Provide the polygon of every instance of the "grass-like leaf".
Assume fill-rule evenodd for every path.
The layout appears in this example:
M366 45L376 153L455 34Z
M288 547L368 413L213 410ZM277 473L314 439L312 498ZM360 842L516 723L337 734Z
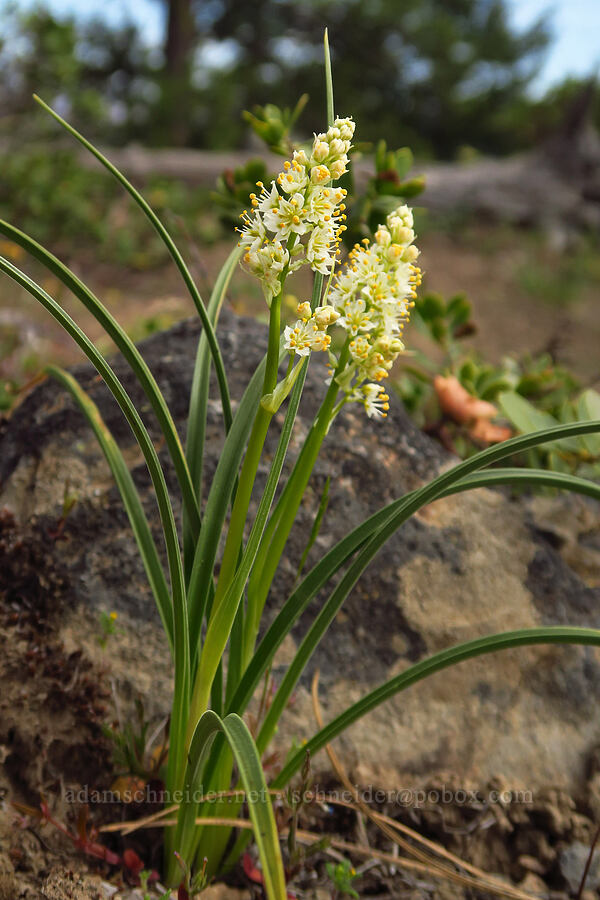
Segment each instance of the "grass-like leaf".
M402 690L444 669L474 657L517 647L544 644L564 644L600 646L600 630L558 626L554 627L531 628L496 634L469 641L440 652L410 667L372 691L333 720L309 740L287 763L271 785L274 789L283 787L302 766L307 754L313 755L360 718Z
M208 338L204 330L199 339L192 381L187 429L186 448L186 456L194 491L199 506L202 498L202 480L209 388L211 356ZM214 286L207 308L207 315L215 329L231 278L239 261L241 251L237 246L230 254L219 274ZM184 558L188 576L199 534L193 527L193 520L188 520L187 514L184 519L183 537L184 547Z
M200 516L190 473L176 427L159 386L138 349L121 326L96 296L67 266L28 235L0 219L0 234L21 247L40 262L54 275L78 298L104 329L126 359L148 398L156 415L174 466L181 490L187 518L190 524L190 531L197 537L200 525Z
M44 109L70 134L78 141L114 176L130 195L149 220L163 242L180 273L197 310L205 330L219 385L226 429L230 427L232 419L231 405L225 369L215 332L197 287L185 262L169 233L159 218L141 194L115 166L89 141L38 96L34 95L35 101Z
M171 720L168 782L170 786L179 781L183 774L182 754L177 751L185 739L190 676L189 638L186 595L178 537L171 502L162 469L153 444L141 419L123 386L106 360L80 328L52 297L24 273L5 258L0 257L0 269L34 297L78 344L100 374L122 410L143 453L152 481L159 510L166 548L171 586L172 610L172 642L175 667L175 686Z
M186 792L190 797L183 807L184 815L180 817L176 834L175 845L184 859L188 858L194 835L195 814L198 804L193 801L194 792L202 793L202 782L204 763L214 736L219 732L223 733L233 754L247 799L249 813L262 867L265 892L269 900L286 900L286 886L278 834L270 797L257 750L249 730L241 718L234 714L229 715L222 719L209 709L203 715L197 723L190 746L186 777Z
M443 473L421 489L412 492L393 504L394 510L389 517L370 537L349 567L310 627L285 675L273 700L257 739L257 743L261 751L265 749L273 734L280 716L302 672L341 606L367 566L392 534L420 508L438 498L477 469L520 450L555 440L558 437L566 437L600 431L600 421L559 426L529 435L517 437L485 450ZM576 484L569 475L563 475L565 481L561 486Z

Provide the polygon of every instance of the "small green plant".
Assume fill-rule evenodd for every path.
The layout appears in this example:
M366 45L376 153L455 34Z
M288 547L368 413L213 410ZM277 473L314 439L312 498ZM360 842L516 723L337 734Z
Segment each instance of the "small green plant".
M99 645L105 650L110 637L116 634L118 630L116 625L117 613L113 611L110 613L102 609L99 616L99 626L100 632L96 639Z
M387 505L353 529L296 582L288 596L278 598L275 620L261 631L264 607L316 460L329 434L335 440L335 418L349 402L363 409L373 427L388 414L389 398L382 383L403 351L402 332L412 310L420 281L412 211L399 201L341 263L348 191L341 183L348 167L355 122L335 116L327 40L325 66L327 125L308 148L294 151L272 183L258 184L243 215L239 245L230 253L206 305L174 240L152 207L104 155L40 100L41 105L112 173L148 218L176 264L203 324L192 381L186 444L182 444L163 394L136 346L95 294L59 259L22 231L0 220L0 233L36 258L96 317L131 366L158 420L183 504L183 521L178 529L164 468L140 414L108 360L51 295L10 260L0 256L0 270L39 301L86 353L117 401L139 445L151 476L162 528L166 567L124 456L92 400L70 373L51 365L46 371L72 395L94 432L120 490L170 648L175 675L167 757L163 770L165 802L177 821L165 829L165 878L185 898L240 858L252 832L261 864L261 883L269 900L286 900L286 881L271 793L282 791L313 755L360 718L388 698L440 670L476 656L514 647L553 643L600 645L600 629L564 626L523 629L480 637L437 652L405 669L357 701L293 750L270 783L261 763L301 675L358 579L393 533L424 506L450 494L492 484L560 486L600 500L600 487L588 480L557 472L490 467L499 461L541 445L600 433L600 420L554 425L483 450ZM233 410L225 366L215 329L229 281L240 260L259 281L269 313L267 352ZM321 404L282 490L275 500L312 353L326 353L330 369ZM318 606L311 624L274 695L263 706L254 736L243 718L287 635L313 600ZM221 401L225 439L216 470L208 480L202 471L211 373L213 365ZM298 304L296 321L281 330L281 311L288 276L303 266L313 273L312 295ZM250 827L233 841L234 819L242 812L242 802L225 797L233 785L243 790ZM262 450L276 413L286 406L275 452L266 460ZM457 301L444 310L456 327L464 327L465 305ZM261 493L256 480L262 462L269 471ZM144 733L134 736L134 751L139 759ZM255 515L250 513L253 494L259 502Z
M347 895L359 900L359 895L356 890L352 887L353 882L358 876L350 860L346 859L337 863L330 862L326 863L326 868L328 875L334 886L334 890L333 897L335 898Z
M406 407L420 427L439 437L463 459L473 455L481 444L504 440L507 431L497 425L479 429L473 427L474 421L462 416L460 407L446 406L438 383L453 379L465 390L464 400L471 398L497 405L484 411L484 420L501 416L514 432L525 433L538 429L600 416L600 394L591 388L582 391L580 383L565 366L555 363L548 352L516 358L507 356L497 365L487 362L472 351L463 349L463 339L474 333L471 304L463 294L457 294L447 301L437 293L429 292L417 298L412 319L437 349L437 355L418 352L403 365L393 384ZM596 479L600 477L600 443L594 435L539 446L518 457L519 464L534 468L546 467L553 471L578 473Z
M137 776L147 782L160 778L161 771L167 756L167 733L162 741L153 748L154 740L160 735L155 733L154 738L149 734L150 723L146 717L142 700L138 697L135 702L136 715L133 720L119 723L116 727L103 727L104 734L113 743L113 758L115 767L118 773L125 776Z

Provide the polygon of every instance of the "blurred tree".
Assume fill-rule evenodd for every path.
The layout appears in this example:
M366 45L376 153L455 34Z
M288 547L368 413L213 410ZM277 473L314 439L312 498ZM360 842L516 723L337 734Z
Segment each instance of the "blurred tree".
M26 113L27 124L32 121L32 93L39 93L48 103L57 104L91 134L119 142L129 138L133 130L147 123L149 116L148 104L158 95L152 84L155 74L150 64L149 50L142 44L136 27L130 24L120 28L111 27L101 19L90 21L82 26L72 17L59 18L40 6L23 14L13 5L12 10L5 11L0 49L0 109L4 134L14 134L13 121L15 116Z
M465 146L500 155L533 144L538 122L549 123L555 113L527 97L527 88L550 38L542 20L519 34L509 24L506 0L378 0L255 0L250 5L234 0L159 0L165 11L165 36L161 47L145 47L134 25L115 29L102 22L77 23L73 18L58 18L41 8L26 14L13 13L12 33L5 15L3 25L4 47L0 47L0 108L15 114L29 105L28 98L35 89L52 102L57 99L91 135L118 142L133 139L152 144L187 144L216 148L241 146L247 133L241 110L269 101L287 107L307 90L313 97L300 123L305 132L322 128L322 34L325 23L329 27L333 58L337 107L341 113L352 112L358 123L360 140L377 140L383 133L392 145L410 144L419 154L453 158Z
M189 134L189 121L186 111L193 100L190 81L196 36L195 31L195 20L192 10L192 0L167 0L167 25L164 52L164 71L162 83L162 101L161 105L162 117L165 122L165 135L167 142L176 145L181 145L187 142Z
M465 143L486 152L505 152L516 148L520 139L510 129L512 109L518 114L528 84L550 39L542 20L518 35L509 25L506 0L402 0L302 0L254 0L250 8L234 0L193 0L200 43L198 67L207 67L201 41L211 41L210 59L227 58L233 61L215 77L203 71L218 99L211 107L222 134L224 127L230 142L241 139L230 104L240 109L268 100L282 106L306 90L316 98L322 96L322 32L325 23L330 29L338 109L354 111L362 139L373 140L383 133L395 143L411 143L415 148L449 158ZM318 128L322 118L317 104L311 104L312 120L306 122L310 128ZM198 114L197 140L212 124ZM224 106L217 101L222 94Z

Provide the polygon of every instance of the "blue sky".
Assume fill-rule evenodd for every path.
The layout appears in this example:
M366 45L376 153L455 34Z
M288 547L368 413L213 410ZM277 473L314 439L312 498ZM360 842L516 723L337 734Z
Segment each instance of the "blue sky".
M537 19L542 13L549 11L554 35L554 42L548 53L546 63L541 69L533 85L534 93L541 93L549 86L561 80L568 74L586 76L600 68L600 0L508 0L514 24L519 28L524 28ZM101 14L115 23L129 19L140 23L148 41L154 43L160 40L164 30L164 5L158 0L46 0L47 4L57 12L75 13L85 16ZM35 0L20 0L19 7L34 6Z

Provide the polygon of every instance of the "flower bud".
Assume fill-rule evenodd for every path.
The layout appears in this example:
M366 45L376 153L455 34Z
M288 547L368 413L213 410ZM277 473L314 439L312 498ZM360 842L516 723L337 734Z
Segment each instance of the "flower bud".
M418 257L420 252L416 246L410 245L404 249L402 256L402 262L414 262Z
M298 303L297 312L298 317L302 319L309 319L312 313L310 302L306 301L299 304Z
M394 236L395 240L402 244L406 245L410 243L414 240L414 233L412 229L407 227L402 227L397 230Z
M293 157L295 161L304 166L308 166L309 162L308 158L304 150L302 149L294 151Z
M339 178L347 171L345 162L344 158L333 162L330 166L331 176L336 179Z
M337 118L333 125L339 129L341 139L347 141L351 140L354 134L355 124L350 118L343 119Z
M337 138L335 138L329 142L329 151L333 157L340 158L345 155L347 147L345 142Z
M381 225L375 234L375 239L378 245L385 247L389 246L391 242L391 236L389 230Z
M340 316L339 312L329 305L325 305L316 309L314 315L315 321L320 329L325 329L335 322Z
M312 155L314 160L318 163L323 162L328 156L330 151L329 144L324 141L315 141L313 146Z
M379 352L385 356L390 352L391 345L392 341L390 337L384 334L376 341L375 347Z

